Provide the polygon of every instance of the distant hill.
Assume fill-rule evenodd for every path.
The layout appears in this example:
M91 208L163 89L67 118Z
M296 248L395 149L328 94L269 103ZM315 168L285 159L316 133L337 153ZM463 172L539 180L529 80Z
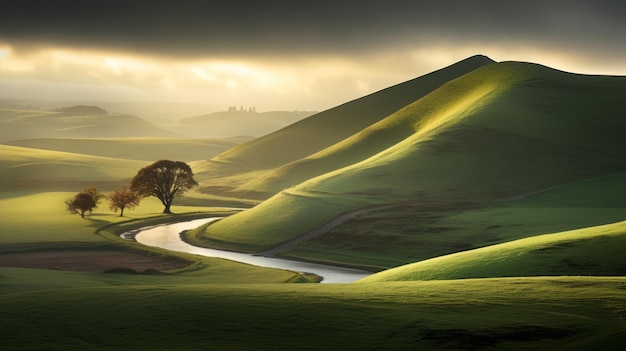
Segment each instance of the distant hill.
M0 141L34 138L99 138L132 137L176 137L181 135L175 132L148 122L136 116L120 114L108 114L99 107L91 106L75 106L51 112L8 109L0 109Z
M256 112L253 108L243 109L232 108L227 111L218 112L194 117L181 119L180 124L172 128L180 133L190 137L214 138L229 137L239 135L245 135L257 137L273 132L295 122L310 116L316 113L311 111L280 111Z
M89 155L125 159L152 161L160 159L170 159L184 161L192 161L203 160L225 151L243 142L252 139L248 137L241 137L206 139L166 138L144 138L47 138L25 139L2 142L2 144L39 149L77 153Z
M334 123L313 124L314 116L270 135L239 146L216 157L212 161L258 169L264 167L268 170L240 185L240 190L269 192L291 185L253 209L222 220L206 228L205 235L211 242L230 243L230 248L241 246L250 251L262 250L300 235L344 213L377 205L395 205L396 209L387 210L384 216L363 216L352 221L352 229L326 236L324 241L299 252L296 256L306 259L334 257L335 262L357 255L383 258L401 254L409 257L412 244L419 251L420 229L446 212L497 206L499 202L565 183L624 171L626 167L626 139L622 137L626 129L625 77L592 76L567 73L536 64L516 62L488 63L439 87L350 134L314 153L300 152L300 146L310 151L311 147L304 138L288 142L288 131L302 125L301 136L308 131L309 139L325 139L323 130L334 128ZM475 242L486 240L476 238L456 247L450 244L449 252L471 248ZM284 153L265 146L272 143L271 136L283 142ZM442 241L456 240L441 233L461 231L444 227L437 229ZM352 235L344 240L336 236L341 233ZM316 174L321 166L325 173ZM422 219L411 222L412 216Z
M107 111L97 106L75 105L75 106L59 108L53 111L66 114L83 115L106 115Z
M5 191L34 190L44 189L48 192L52 189L63 190L71 190L82 187L106 185L112 187L116 187L127 184L129 179L135 175L138 169L146 165L146 161L140 161L94 156L81 154L4 145L0 145L0 190Z

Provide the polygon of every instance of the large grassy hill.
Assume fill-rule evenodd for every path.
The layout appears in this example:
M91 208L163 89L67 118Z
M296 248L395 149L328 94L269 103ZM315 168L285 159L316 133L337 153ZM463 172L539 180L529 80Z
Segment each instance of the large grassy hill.
M302 234L346 212L373 205L392 204L410 208L416 212L403 212L407 216L415 215L424 209L437 210L478 208L491 205L496 202L560 184L620 171L626 169L626 140L621 136L626 129L626 104L622 98L626 93L626 78L616 77L576 75L529 63L506 62L487 65L449 82L350 138L344 139L316 156L325 160L321 164L342 166L347 162L359 161L303 182L280 193L251 210L212 224L204 230L208 240L231 248L236 247L252 251L265 249ZM375 152L374 156L358 161L362 157ZM268 184L262 180L254 184Z
M274 132L238 146L213 158L200 168L204 176L209 177L216 175L222 178L226 175L238 175L219 184L232 187L258 177L258 174L250 171L270 170L298 160L333 145L375 123L432 91L446 82L494 61L484 56L474 56L445 68L374 93L319 113Z
M136 116L119 114L106 114L98 113L94 114L75 112L66 112L58 111L54 112L1 109L0 114L0 141L33 138L51 137L58 138L97 138L120 137L175 137L179 135L171 131L146 121Z

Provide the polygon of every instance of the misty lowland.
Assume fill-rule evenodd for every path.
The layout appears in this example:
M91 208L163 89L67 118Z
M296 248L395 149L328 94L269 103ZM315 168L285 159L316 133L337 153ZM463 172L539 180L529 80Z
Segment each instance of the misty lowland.
M619 350L626 341L626 77L574 74L531 62L498 61L479 55L322 111L260 111L246 104L164 123L132 114L116 113L111 106L78 103L44 109L35 102L1 101L0 109L0 349L23 350Z

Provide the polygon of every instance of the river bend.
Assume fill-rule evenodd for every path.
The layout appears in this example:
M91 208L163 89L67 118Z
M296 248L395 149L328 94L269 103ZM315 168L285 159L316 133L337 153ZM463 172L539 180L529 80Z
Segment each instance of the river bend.
M213 217L144 228L133 232L136 241L145 245L162 248L174 251L183 252L211 257L222 258L254 265L263 267L283 269L299 272L313 273L323 277L322 283L349 283L373 274L366 271L341 267L319 264L276 258L257 256L250 254L241 253L198 247L189 244L183 241L180 237L180 232L186 230L195 228L203 224L220 219L219 217Z

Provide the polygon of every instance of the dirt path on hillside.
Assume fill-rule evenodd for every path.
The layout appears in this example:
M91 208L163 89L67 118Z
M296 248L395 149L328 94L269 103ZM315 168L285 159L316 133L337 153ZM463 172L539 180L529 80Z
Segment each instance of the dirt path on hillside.
M341 214L325 224L307 232L291 240L282 243L272 248L255 254L255 255L269 257L274 257L277 253L288 250L300 243L308 240L318 235L326 232L361 214L394 207L398 205L395 204L390 204L384 205L371 206L357 210Z

